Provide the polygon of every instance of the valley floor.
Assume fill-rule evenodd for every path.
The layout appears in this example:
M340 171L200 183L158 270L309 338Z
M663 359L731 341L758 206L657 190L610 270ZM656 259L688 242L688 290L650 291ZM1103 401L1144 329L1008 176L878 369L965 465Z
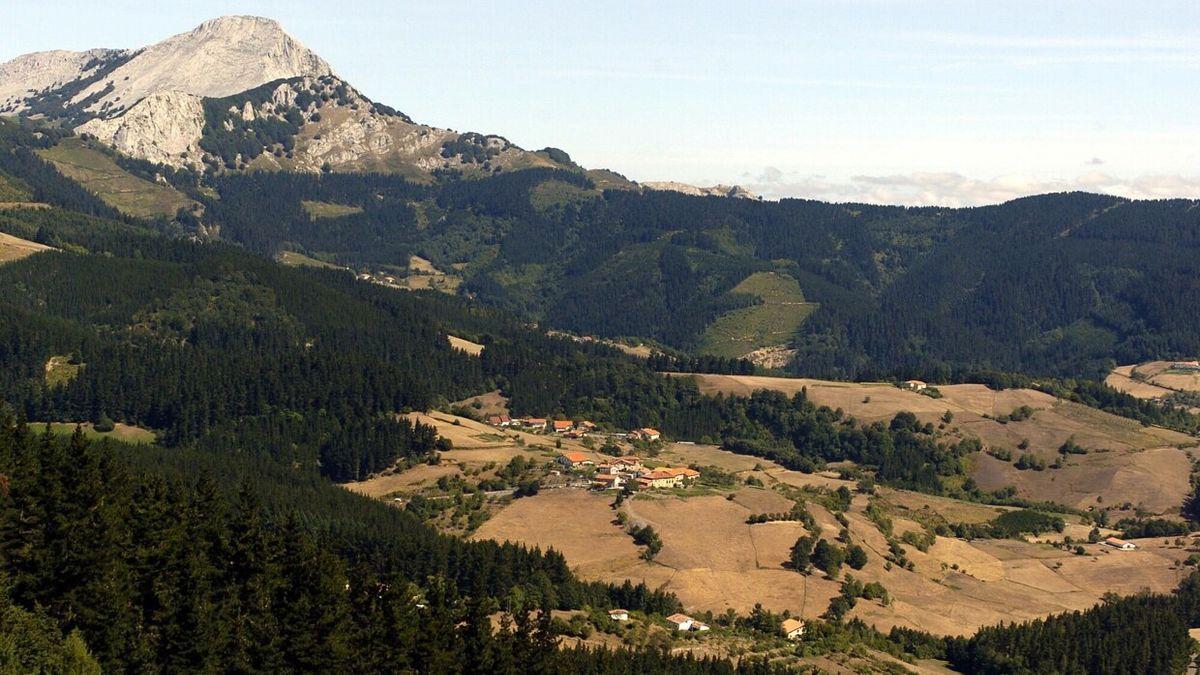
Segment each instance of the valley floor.
M431 425L454 445L433 464L418 464L345 486L349 489L403 507L421 498L440 504L428 520L444 530L476 540L508 541L560 552L583 580L640 582L675 594L690 613L749 614L756 606L809 619L822 617L848 577L883 584L890 601L860 599L849 614L884 632L902 626L941 635L970 635L983 626L1020 621L1091 607L1110 594L1172 591L1200 555L1200 536L1137 538L1135 550L1122 551L1094 541L1119 532L1101 527L1095 533L1088 512L1106 509L1111 523L1127 516L1179 518L1179 507L1188 490L1197 439L1169 430L1151 427L1033 390L993 391L981 385L951 385L923 394L884 383L854 383L766 377L680 374L695 379L701 392L746 395L760 388L807 395L814 403L839 409L862 424L885 422L904 410L931 426L939 443L978 437L983 448L965 459L968 473L984 491L1013 486L1019 499L1063 505L1064 531L1013 539L969 539L933 535L939 524L985 524L1013 508L882 487L867 495L836 467L808 475L766 460L693 443L620 444L655 465L700 467L728 477L679 489L641 491L619 503L616 492L588 490L589 480L565 470L554 459L576 452L600 465L612 459L596 450L609 436L574 439L498 427L444 412L414 413L409 419ZM811 533L839 546L860 545L867 553L867 563L857 571L844 566L834 579L817 570L805 575L792 570L788 561L793 543ZM455 486L496 480L515 459L541 472L541 487L534 495L516 499L512 488L474 493L474 506ZM719 631L681 640L671 634L672 650L732 657L745 649L735 634ZM886 669L889 656L872 651L861 661L805 657L801 662L835 672ZM506 414L508 402L497 392L454 403L479 415ZM755 515L787 513L800 503L815 519L815 533L796 520L749 523ZM661 550L647 561L630 528L651 526L661 540ZM840 512L828 502L840 487L854 494L848 508ZM1041 470L1019 469L1016 459L1025 453L1048 464ZM903 665L921 672L944 672L944 664L933 662ZM599 631L586 642L600 647L615 637ZM898 541L909 565L891 562ZM1059 448L1071 442L1084 454L1061 454ZM796 658L784 642L778 654Z
M805 576L783 567L791 545L806 532L798 522L745 523L752 514L790 509L791 502L772 488L778 484L819 487L854 486L829 475L800 474L755 459L726 454L711 447L673 445L669 453L701 463L714 460L731 467L743 464L738 475L763 477L766 488L744 487L719 494L695 496L637 496L620 507L632 522L652 525L663 539L663 549L651 562L642 561L639 549L617 524L611 496L578 489L553 490L513 502L474 532L473 538L514 541L559 550L583 578L612 581L629 579L674 592L690 610L722 613L729 607L745 615L757 604L777 612L785 609L810 619L823 613L841 585L819 573ZM894 598L889 606L860 600L852 614L884 631L901 625L940 634L968 635L981 626L1091 607L1106 593L1131 594L1146 590L1169 592L1184 575L1181 563L1196 542L1177 547L1172 539L1137 540L1139 551L1117 551L1100 544L1086 544L1083 556L1047 544L1009 540L964 540L939 536L926 553L906 546L915 569L884 568L888 547L883 534L864 513L868 498L859 494L847 513L852 540L867 549L870 559L863 571L843 570L861 581L880 581ZM999 509L900 491L882 490L882 498L892 512L897 534L922 528L914 518L927 511L987 520ZM841 528L829 511L809 502L825 539L833 541ZM1089 527L1069 526L1065 534L1085 539Z

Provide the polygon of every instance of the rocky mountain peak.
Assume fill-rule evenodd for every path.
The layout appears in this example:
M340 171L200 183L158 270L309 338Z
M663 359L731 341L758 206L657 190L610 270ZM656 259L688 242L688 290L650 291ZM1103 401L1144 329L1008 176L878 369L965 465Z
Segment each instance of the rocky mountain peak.
M76 95L74 102L88 101L90 110L101 110L106 104L124 110L152 93L174 91L205 97L228 96L274 80L294 77L331 75L333 71L325 61L283 30L279 23L271 19L251 16L225 16L205 22L189 32L179 34L148 47L120 66Z

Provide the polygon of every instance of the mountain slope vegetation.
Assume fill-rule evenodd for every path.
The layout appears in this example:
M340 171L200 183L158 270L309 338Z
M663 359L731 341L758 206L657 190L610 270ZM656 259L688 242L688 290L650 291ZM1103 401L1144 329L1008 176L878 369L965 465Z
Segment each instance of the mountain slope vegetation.
M774 204L673 194L615 191L549 208L535 206L537 187L549 181L591 189L590 180L578 173L536 170L472 181L448 181L427 188L378 174L351 178L257 174L225 177L215 184L222 199L206 205L226 237L265 252L288 246L351 266L397 264L414 252L444 269L453 266L466 278L461 291L486 303L580 334L651 339L678 350L709 349L718 318L763 313L774 342L799 349L788 369L801 374L852 378L918 376L936 379L985 368L1037 375L1096 375L1109 363L1180 357L1200 352L1195 315L1184 310L1195 298L1197 212L1189 201L1139 202L1088 194L1048 195L980 209L918 209L822 204L792 200ZM803 300L816 304L786 321L768 311L773 301L737 292L737 285L772 274L797 280ZM302 200L328 200L364 211L316 222L302 211ZM763 344L745 339L745 349L719 348L721 355L740 356ZM272 209L251 208L268 193Z

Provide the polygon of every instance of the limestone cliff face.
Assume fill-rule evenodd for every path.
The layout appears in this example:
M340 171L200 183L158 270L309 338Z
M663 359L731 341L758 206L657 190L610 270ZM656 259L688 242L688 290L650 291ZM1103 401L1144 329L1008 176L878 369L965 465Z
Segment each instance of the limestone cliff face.
M286 33L276 21L267 18L247 16L228 16L208 21L189 32L180 34L148 47L104 78L78 93L73 100L78 103L93 96L99 95L88 107L96 112L108 102L112 107L127 108L149 95L164 91L182 92L203 97L220 97L238 93L277 79L332 74L332 70L324 60Z
M654 190L672 191L695 196L716 196L751 199L758 199L759 196L741 186L716 185L709 187L700 187L684 183L668 181L661 182L644 182L639 184L644 188Z
M0 65L0 113L19 113L27 109L29 99L49 90L53 90L86 76L95 71L107 60L127 53L120 50L94 49L80 52L62 50L39 52L23 55Z
M374 103L336 76L326 62L287 33L275 20L250 16L228 16L208 21L193 29L139 50L93 50L86 52L45 52L19 57L0 66L0 112L40 114L91 135L127 155L157 163L220 172L262 168L308 171L322 170L399 172L421 181L438 169L478 175L529 167L560 165L546 154L526 152L500 136L458 132L419 124L386 106ZM278 138L280 125L291 130L291 139ZM258 134L264 122L274 130L269 134Z
M196 95L164 90L147 96L122 115L109 119L93 119L77 128L77 132L91 134L124 154L153 162L176 166L198 166L202 154L198 146L205 120L202 99Z

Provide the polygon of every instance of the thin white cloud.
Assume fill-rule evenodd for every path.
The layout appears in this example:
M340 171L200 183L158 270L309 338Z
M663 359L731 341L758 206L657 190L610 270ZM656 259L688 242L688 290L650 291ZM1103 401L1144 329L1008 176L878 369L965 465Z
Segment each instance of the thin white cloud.
M944 47L954 55L950 61L934 66L941 70L954 70L982 64L1000 64L1017 67L1033 67L1059 65L1155 64L1194 67L1200 66L1200 33L1166 33L1127 35L1045 35L1041 36L946 32L918 32L900 33L900 39L926 44L933 48Z
M803 176L776 174L767 169L746 187L770 199L793 197L816 199L824 201L921 206L974 206L999 203L1024 196L1076 190L1117 195L1137 199L1200 198L1200 176L1189 176L1158 174L1124 178L1097 171L1080 175L1072 179L1039 179L1026 176L1012 175L986 179L972 178L956 172L919 172L875 176L861 175L842 180L834 180L819 176Z
M598 79L621 81L654 81L714 84L718 83L772 87L831 88L908 91L917 90L992 94L1013 93L1014 89L983 84L944 84L926 81L915 81L877 80L858 78L816 78L705 71L684 71L671 68L637 68L552 67L539 69L535 72L540 76L559 78L567 80Z
M1091 36L1073 36L1053 35L1035 36L1023 35L1019 36L979 33L942 32L903 32L900 37L947 46L997 49L1086 50L1191 50L1200 48L1200 33Z

